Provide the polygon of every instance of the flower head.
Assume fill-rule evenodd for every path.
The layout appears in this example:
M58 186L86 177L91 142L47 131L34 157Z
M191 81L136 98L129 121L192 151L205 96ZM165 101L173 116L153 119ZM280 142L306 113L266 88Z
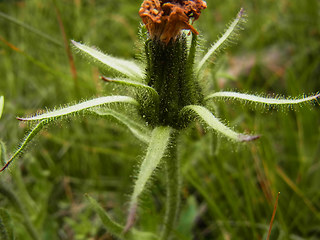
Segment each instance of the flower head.
M192 22L200 17L201 10L207 8L206 2L202 0L145 0L142 4L140 9L139 14L143 22L146 26L149 33L151 39L159 40L165 43L169 43L171 39L175 40L180 34L182 29L189 30L194 34L198 34L197 30L190 24L190 19Z

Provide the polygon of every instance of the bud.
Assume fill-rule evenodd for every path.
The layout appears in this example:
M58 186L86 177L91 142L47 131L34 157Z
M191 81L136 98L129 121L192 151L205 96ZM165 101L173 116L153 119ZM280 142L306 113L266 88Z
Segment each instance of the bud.
M181 30L189 30L194 34L198 35L197 31L191 24L200 17L201 10L207 8L206 2L202 0L188 0L145 0L142 4L140 9L139 14L149 33L150 38L153 40L159 40L167 44L172 40L175 41L177 37L181 34Z

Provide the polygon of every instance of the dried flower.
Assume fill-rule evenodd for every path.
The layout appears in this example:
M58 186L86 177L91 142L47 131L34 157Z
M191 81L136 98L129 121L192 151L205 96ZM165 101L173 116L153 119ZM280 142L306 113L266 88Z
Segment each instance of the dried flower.
M139 14L143 22L146 26L149 33L151 39L159 40L165 43L169 43L171 39L175 40L180 34L182 29L189 30L194 34L198 34L197 30L190 24L190 19L192 22L198 19L201 13L201 10L207 8L206 2L202 0L170 0L172 1L164 0L145 0L142 4L140 9Z
M118 95L104 96L30 117L17 118L22 121L37 122L18 149L0 170L2 172L20 155L31 141L45 126L62 118L82 114L99 116L105 118L114 118L127 127L137 139L147 144L146 154L139 169L130 201L127 221L125 227L114 221L93 198L88 196L90 203L101 218L109 233L120 239L171 239L172 232L180 234L177 230L180 205L181 185L180 175L181 167L178 155L180 134L195 121L209 129L212 129L231 140L237 142L244 142L256 140L259 136L241 134L228 127L209 110L213 108L209 101L230 100L240 101L246 104L253 103L268 107L301 104L314 101L318 102L320 98L320 92L313 96L294 99L286 99L257 96L244 93L219 91L206 95L201 91L200 80L201 72L209 59L224 47L230 39L234 37L244 21L244 9L240 10L237 16L217 42L211 46L208 50L199 60L195 59L197 47L197 32L190 23L199 18L202 9L206 9L206 3L202 0L144 0L139 13L149 32L150 39L145 39L144 49L145 53L144 64L113 57L105 54L94 48L72 41L73 45L89 59L93 59L122 78L116 78L100 77L107 82L126 86L125 95ZM137 219L139 208L139 200L162 161L165 166L164 170L166 179L166 201L164 217L161 232L142 232L136 229L132 229ZM187 35L180 33L183 28L193 33L189 43ZM117 107L120 104L124 106Z

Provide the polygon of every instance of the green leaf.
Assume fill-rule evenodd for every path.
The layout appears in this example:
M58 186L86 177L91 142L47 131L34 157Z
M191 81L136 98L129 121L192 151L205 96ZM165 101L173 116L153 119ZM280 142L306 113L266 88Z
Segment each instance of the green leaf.
M244 9L241 8L235 20L233 21L225 32L216 43L212 45L212 46L204 56L199 62L196 67L196 73L198 74L210 57L215 54L223 48L228 42L232 37L235 37L238 30L241 29L241 25L244 21Z
M126 226L125 231L131 228L135 221L138 198L145 188L148 181L159 164L164 155L170 141L170 136L172 129L168 127L161 126L154 129L152 133L150 142L147 151L146 155L141 165L131 198L130 203L130 208Z
M320 94L319 94L312 96L294 99L273 98L269 97L262 97L248 94L233 92L217 92L207 96L205 99L206 100L217 98L226 99L232 99L241 101L242 100L247 101L245 102L259 103L267 105L290 105L303 103L313 101L317 101L317 100L320 96Z
M135 229L132 229L131 231L131 235L129 239L132 240L157 240L160 238L157 236L153 233L149 232L145 232L139 231Z
M97 213L108 232L117 237L120 239L141 240L153 240L160 239L152 233L147 232L143 232L133 229L129 232L125 234L124 228L123 226L119 224L112 220L105 210L100 206L98 202L87 194L85 195L89 201L91 203L90 204Z
M5 143L1 140L0 141L0 162L1 162L0 164L3 164L3 166L6 162L5 163L6 159L6 147Z
M77 42L72 40L72 44L83 52L90 56L91 57L96 61L101 63L116 71L125 75L130 78L139 79L143 79L144 75L142 68L135 63L135 62L118 58L113 57L109 55L105 54L98 50Z
M11 204L15 205L16 209L22 214L23 218L23 223L31 238L35 240L40 240L40 238L38 235L38 231L36 231L35 227L32 222L30 216L26 210L24 204L20 199L13 191L13 190L6 185L2 182L0 182L0 194L7 198L10 203Z
M97 213L99 216L102 222L108 231L110 233L113 235L118 237L121 238L123 237L123 226L113 221L101 206L97 203L95 199L86 194L85 196L87 197L90 203L90 204Z
M111 103L130 103L136 105L138 105L137 101L134 99L130 97L124 96L109 96L105 97L102 97L83 102L75 105L56 110L42 114L27 118L18 118L19 120L24 121L29 121L48 120L55 119L55 118L64 116L77 113L90 108L99 106Z
M148 143L150 140L150 136L151 134L149 129L141 124L133 120L129 117L123 114L118 112L111 109L92 109L93 112L101 116L111 116L118 120L128 127L129 129L133 134L133 135L143 142Z
M241 134L234 131L230 128L225 125L217 118L206 108L201 106L195 105L191 105L184 107L182 110L182 115L184 111L190 110L196 113L200 118L202 120L213 129L217 131L227 137L235 141L242 142L251 141L256 139L260 137L258 136L254 136Z
M6 210L1 208L0 211L0 239L3 240L12 240L16 239L14 237L13 230L13 226L10 215L8 213Z
M185 204L181 210L180 218L178 226L179 232L183 233L183 234L188 237L185 239L192 239L192 230L196 221L195 221L200 211L199 207L197 206L197 202L195 198L195 196L191 195L187 198L187 203Z
M44 121L39 122L29 133L26 137L23 142L13 155L5 164L0 171L1 172L5 170L13 161L14 159L18 157L23 150L27 147L28 143L32 142L31 141L48 122L46 120L42 120Z
M148 180L164 155L166 149L169 143L171 128L169 127L156 127L153 131L151 137L150 143L148 148L147 153L141 165L137 180L135 184L134 191L131 198L131 205L135 205L139 196L143 191Z
M3 111L4 105L4 97L2 96L0 96L0 119L1 119Z
M156 90L153 88L145 84L139 82L126 79L113 78L109 78L102 76L101 75L101 79L107 82L119 84L127 86L134 87L137 89L146 90L150 92L153 95L155 99L159 99L159 96Z

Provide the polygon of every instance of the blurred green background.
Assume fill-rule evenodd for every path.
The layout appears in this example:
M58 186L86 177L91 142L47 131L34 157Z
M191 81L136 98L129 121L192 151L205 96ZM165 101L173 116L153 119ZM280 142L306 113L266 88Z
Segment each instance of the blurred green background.
M265 109L225 102L218 104L220 117L227 120L238 131L262 134L260 140L244 145L234 144L209 132L187 130L180 145L183 179L183 203L178 230L174 233L175 239L266 239L276 194L281 192L271 239L320 239L320 109L318 104L290 109ZM99 69L73 52L70 59L70 39L97 46L105 52L123 58L133 58L138 55L137 36L140 20L138 13L141 2L124 0L0 0L0 94L5 97L4 111L0 123L3 157L5 144L8 155L14 151L29 128L15 120L16 116L30 115L42 109L48 109L68 103L109 94L114 89L99 80ZM132 190L133 175L146 147L134 139L126 129L117 122L80 116L52 125L42 132L21 159L0 175L0 217L8 213L17 239L113 239L105 230L85 199L84 193L90 193L114 218L123 223L125 219L128 197ZM295 97L315 93L320 90L320 2L316 0L300 1L278 0L229 0L219 1L207 0L208 7L195 24L203 38L201 48L205 49L211 45L243 6L247 12L247 23L239 38L216 59L205 75L212 84L211 91L228 90L264 94L272 94ZM146 195L137 227L155 232L161 224L165 191L160 173L154 179L155 184Z

